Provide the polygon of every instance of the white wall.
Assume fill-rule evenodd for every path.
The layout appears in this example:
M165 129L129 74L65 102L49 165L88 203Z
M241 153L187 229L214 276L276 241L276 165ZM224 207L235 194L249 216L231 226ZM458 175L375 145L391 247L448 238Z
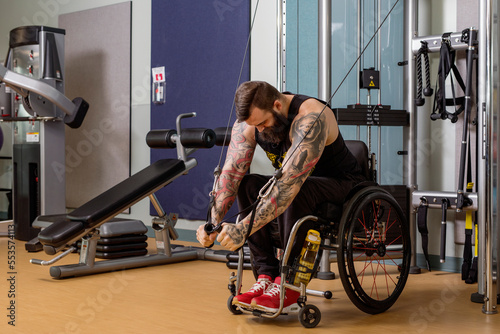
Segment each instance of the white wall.
M252 31L251 58L251 80L267 81L279 89L277 80L278 66L277 60L278 48L278 37L276 29L277 25L278 1L259 1L257 10L255 12L256 0L252 0L252 18L255 13L255 19ZM254 159L251 165L251 172L262 174L273 174L274 170L263 150L258 147L254 156Z

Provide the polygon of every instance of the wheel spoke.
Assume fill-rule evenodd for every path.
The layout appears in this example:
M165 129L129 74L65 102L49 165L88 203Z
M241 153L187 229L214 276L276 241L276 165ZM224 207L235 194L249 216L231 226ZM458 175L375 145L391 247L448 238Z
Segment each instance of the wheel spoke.
M367 188L355 195L345 210L348 219L342 221L339 231L343 239L339 243L338 255L340 276L349 297L356 306L363 311L372 314L383 312L392 306L399 296L406 282L409 268L410 244L409 233L404 215L395 199L385 191L380 191L375 188Z
M398 283L392 279L392 276L386 269L385 259L381 259L383 262L384 260L384 265L382 266L385 273L386 278L386 280L388 276L395 285ZM396 264L393 259L390 260ZM381 263L377 260L377 261L379 264Z
M402 238L402 235L399 235L398 237L394 239L391 243L387 244L387 246L389 246L393 244L398 240Z

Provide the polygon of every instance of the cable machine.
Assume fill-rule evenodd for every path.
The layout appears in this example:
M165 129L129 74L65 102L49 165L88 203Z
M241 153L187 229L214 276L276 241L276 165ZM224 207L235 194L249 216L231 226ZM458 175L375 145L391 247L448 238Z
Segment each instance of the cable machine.
M403 126L403 186L408 205L409 223L412 236L412 273L419 273L421 269L416 266L417 210L425 199L428 209L440 210L442 214L441 232L442 236L440 260L445 260L446 223L446 213L452 210L476 214L479 228L478 267L478 292L472 299L479 297L481 301L485 301L483 311L488 314L496 313L497 294L495 262L499 256L497 247L498 231L494 223L498 206L496 192L498 178L496 164L497 138L495 134L499 129L497 113L499 108L494 97L498 95L494 83L498 81L498 42L497 24L493 18L498 11L498 4L492 1L482 0L478 2L480 23L478 27L473 27L443 36L419 36L417 26L417 0L404 1L404 60L401 64L404 70L404 92L403 111L391 110L385 119L384 106L376 106L372 112L356 113L351 110L337 109L339 124L376 126L380 133L380 125L394 125ZM423 101L422 94L429 96L433 94L428 80L425 89L420 84L417 91L415 84L418 76L416 63L418 56L440 51L442 43L447 43L451 51L468 50L468 72L465 81L469 81L477 66L477 80L478 84L477 101L478 116L477 120L478 140L476 192L467 189L464 179L468 137L466 118L462 137L460 179L456 191L427 191L418 188L417 179L417 148L418 144L416 107ZM331 95L331 17L324 14L332 12L331 2L327 0L318 0L318 97L327 100ZM286 55L287 44L286 39L285 19L287 11L287 2L279 0L278 33L280 44L278 51L278 80L282 90L287 90ZM476 103L470 92L471 82L462 85L469 91L465 92L464 109L465 116L469 118L471 105ZM380 39L375 39L377 44L374 48L374 65L380 69ZM357 25L359 30L363 32L363 20L361 10L363 1L358 0ZM379 14L375 14L376 26L380 23L380 3L372 8ZM433 115L436 119L445 116L455 122L458 114ZM358 33L358 50L367 43L363 39L362 34ZM361 87L362 75L357 78L357 87ZM380 180L380 164L378 165L376 179ZM356 72L363 74L363 67L359 65ZM367 94L367 105L374 105ZM358 88L356 104L361 102ZM424 57L424 66L428 64L428 58ZM359 139L359 126L356 134ZM380 101L380 89L377 100ZM367 130L369 139L371 130ZM380 163L380 147L378 154ZM319 272L328 276L326 272Z

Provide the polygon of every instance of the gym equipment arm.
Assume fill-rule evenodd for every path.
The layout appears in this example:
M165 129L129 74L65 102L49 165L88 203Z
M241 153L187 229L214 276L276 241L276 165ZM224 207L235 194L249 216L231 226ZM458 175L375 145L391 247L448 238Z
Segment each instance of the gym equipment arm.
M25 98L27 98L31 92L32 93L38 94L53 103L65 113L64 122L69 126L73 128L78 128L82 123L88 109L89 105L83 98L75 98L72 102L63 94L53 87L43 81L27 77L9 70L0 63L0 81L4 82Z

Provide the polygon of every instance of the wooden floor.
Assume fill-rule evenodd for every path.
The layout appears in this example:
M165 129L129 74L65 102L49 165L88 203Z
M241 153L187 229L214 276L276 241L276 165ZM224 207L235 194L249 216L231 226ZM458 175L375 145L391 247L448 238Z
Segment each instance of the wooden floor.
M0 333L35 333L40 334L85 333L101 334L126 333L237 333L245 334L286 333L426 333L498 333L500 326L500 315L486 315L481 312L482 305L470 302L470 294L477 291L477 286L462 283L458 274L439 272L428 272L410 276L405 289L396 304L388 311L379 315L368 315L360 311L350 302L343 289L340 280L328 281L312 280L310 288L332 290L334 297L330 300L310 296L308 302L317 306L322 311L322 320L316 329L306 329L301 326L296 315L281 316L276 319L265 319L247 315L232 315L225 306L229 295L227 287L230 270L221 262L195 261L59 280L52 279L49 274L49 268L31 265L28 260L33 257L47 260L51 257L43 253L27 253L24 249L24 242L16 241L15 284L15 299L9 298L9 272L7 255L8 239L3 236L0 240L0 260L2 271L0 290ZM15 301L15 327L8 325L9 306L11 299ZM59 262L63 264L78 262L77 254L72 254ZM253 284L250 272L245 272L244 289Z

